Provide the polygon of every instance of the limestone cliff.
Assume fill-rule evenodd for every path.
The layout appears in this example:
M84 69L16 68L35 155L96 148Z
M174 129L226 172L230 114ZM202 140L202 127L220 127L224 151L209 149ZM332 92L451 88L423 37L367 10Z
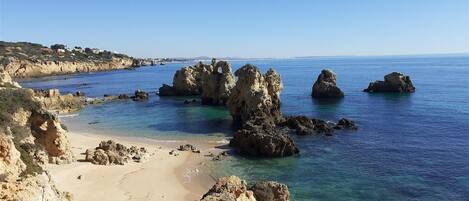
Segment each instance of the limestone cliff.
M7 72L10 76L19 78L36 77L52 75L77 73L84 72L106 71L107 70L124 69L132 66L133 62L133 58L123 54L118 54L103 50L92 49L88 48L84 49L77 47L73 50L54 47L54 49L43 46L38 44L22 42L14 43L0 41L0 68Z
M57 164L68 163L74 160L67 133L57 117L47 112L43 106L34 96L34 90L11 87L0 87L0 187L0 200L17 200L21 201L40 200L71 200L69 194L58 191L53 182L44 168L46 163L53 163Z

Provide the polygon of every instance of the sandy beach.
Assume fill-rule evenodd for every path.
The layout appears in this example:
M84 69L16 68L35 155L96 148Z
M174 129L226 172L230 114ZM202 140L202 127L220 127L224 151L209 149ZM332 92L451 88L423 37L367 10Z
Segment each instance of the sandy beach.
M216 153L216 146L204 145L200 145L201 153L197 153L177 151L179 155L175 156L169 154L170 150L175 150L177 146L187 143L187 141L160 141L151 139L122 137L85 133L70 132L69 135L72 148L76 158L76 161L70 164L62 165L50 165L48 168L51 174L52 178L56 183L57 188L62 191L67 191L73 194L73 198L78 201L100 201L111 200L115 201L134 200L145 200L149 201L168 200L174 201L185 200L199 200L204 193L213 185L213 180L204 168L206 164L211 158L203 156L210 151ZM86 149L95 147L103 140L108 140L110 139L127 146L133 145L146 147L150 155L144 162L140 163L130 162L124 165L112 165L108 166L96 165L83 161L85 157L84 153Z

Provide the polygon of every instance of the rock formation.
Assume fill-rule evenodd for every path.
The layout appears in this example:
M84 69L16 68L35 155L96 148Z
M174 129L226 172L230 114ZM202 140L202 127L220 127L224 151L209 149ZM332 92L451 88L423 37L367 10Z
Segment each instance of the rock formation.
M148 100L149 96L148 92L146 92L141 90L137 90L134 92L134 96L130 97L135 101L139 101Z
M403 74L398 72L393 72L384 76L384 81L379 81L371 82L368 87L369 88L363 90L366 92L389 92L410 93L415 92L415 89L409 76Z
M266 182L261 182L257 183L250 188L252 190L257 201L288 201L290 196L288 188L285 184L283 184L273 181L264 181Z
M280 93L283 87L280 77L273 69L269 69L267 73L264 76L257 67L248 64L234 72L238 79L235 86L232 91L227 103L228 108L235 122L241 125L252 119L254 117L262 119L269 124L274 125L283 119L280 109Z
M48 111L52 111L60 114L64 113L68 113L77 111L83 108L85 104L85 98L82 92L77 95L71 94L66 94L62 95L58 89L50 89L48 90L35 90L35 96Z
M45 168L45 163L68 163L74 160L66 133L56 116L48 113L38 100L34 96L33 90L16 88L0 88L0 98L2 102L0 109L0 200L17 200L21 201L38 200L71 200L70 194L58 191Z
M227 105L235 123L240 124L241 128L235 133L233 138L230 142L230 146L234 147L237 152L242 154L257 155L270 157L289 156L298 153L299 151L292 139L288 136L286 131L276 125L284 120L280 110L280 93L283 87L280 77L273 69L269 69L265 75L262 75L259 69L252 65L248 64L237 70L235 74L238 78L236 85L233 89L230 97L228 100Z
M8 87L17 88L21 88L21 87L17 82L13 81L9 74L5 71L0 68L0 87Z
M267 124L252 123L252 121L248 121L248 122L244 124L242 128L235 132L234 136L230 141L230 146L234 148L238 153L242 154L258 156L273 157L279 157L290 156L299 153L299 150L296 146L293 140L291 139L286 130L285 130L273 125Z
M229 177L225 177L219 178L213 187L202 197L201 201L289 201L289 193L288 189L286 185L271 181L267 182L263 182L255 184L251 189L249 189L247 183L234 175Z
M202 91L201 100L202 98L202 104L213 105L225 105L229 97L230 97L231 91L235 84L235 80L233 75L231 71L231 66L228 62L224 61L220 61L212 60L212 67L214 68L211 73L203 74Z
M225 177L219 178L213 187L202 197L201 201L242 201L240 200L247 201L256 201L253 192L247 189L247 183L239 178L235 176L231 176L229 177Z
M22 78L44 76L62 74L67 74L83 72L90 72L123 69L132 66L133 60L132 58L126 55L113 53L105 50L101 50L79 51L83 49L67 50L69 49L52 49L38 44L22 42L14 43L0 41L0 69L4 69L10 76Z
M331 135L334 133L334 130L349 129L355 130L357 128L354 122L348 119L344 118L340 119L337 124L331 122L327 122L323 120L311 118L304 116L291 116L286 118L286 120L279 125L288 127L289 128L295 130L296 134L299 135L320 134Z
M312 97L315 98L340 98L344 97L344 94L336 84L336 77L335 73L331 70L327 69L323 69L318 77L312 88Z
M228 98L235 83L234 77L231 72L231 65L225 61L218 61L213 59L211 64L204 64L200 62L193 66L184 67L176 72L173 79L173 87L165 84L159 89L159 96L178 96L201 95L202 100L202 104L217 105L224 105Z
M98 165L108 165L112 164L119 165L123 165L131 160L135 162L140 162L148 157L147 150L143 147L137 148L136 146L132 146L129 148L119 143L117 143L111 140L106 141L102 141L99 146L94 149L90 149L86 150L85 155L85 160Z

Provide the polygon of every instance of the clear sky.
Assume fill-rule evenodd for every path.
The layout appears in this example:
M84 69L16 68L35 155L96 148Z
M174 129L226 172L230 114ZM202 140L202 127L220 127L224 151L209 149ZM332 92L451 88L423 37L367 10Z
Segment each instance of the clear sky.
M11 41L26 41L40 43L46 45L61 43L71 46L93 47L114 50L138 57L214 56L253 57L329 56L340 55L377 55L453 53L469 53L469 0L283 0L169 0L165 1L95 0L64 1L54 0L0 0L0 40Z

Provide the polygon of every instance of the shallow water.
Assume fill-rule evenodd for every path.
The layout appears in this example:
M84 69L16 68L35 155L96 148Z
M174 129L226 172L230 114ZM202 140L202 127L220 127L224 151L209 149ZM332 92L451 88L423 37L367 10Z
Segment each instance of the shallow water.
M284 88L282 95L282 110L285 115L301 114L328 120L336 121L343 116L357 121L360 130L354 132L341 132L332 137L308 136L294 137L302 153L297 156L278 159L258 159L237 156L214 165L214 175L238 174L250 182L263 179L276 180L288 184L294 200L469 200L469 57L437 57L362 57L236 61L232 62L234 69L246 63L256 64L265 72L268 67L274 67L282 77ZM78 124L73 129L91 129L125 135L154 137L168 139L194 137L232 135L230 114L222 107L216 107L182 104L187 97L158 97L153 92L148 102L121 101L87 107L76 116L65 119ZM89 96L101 96L105 94L132 93L136 88L154 92L163 83L171 83L174 72L185 64L169 64L164 66L139 68L133 71L120 71L52 77L22 81L22 86L36 88L58 88L62 91L82 90ZM416 89L415 93L406 95L392 94L369 94L362 92L372 80L383 79L384 75L393 71L400 71L410 75ZM343 100L335 102L320 102L312 100L310 96L312 83L324 67L330 68L337 73L337 82L346 95Z

